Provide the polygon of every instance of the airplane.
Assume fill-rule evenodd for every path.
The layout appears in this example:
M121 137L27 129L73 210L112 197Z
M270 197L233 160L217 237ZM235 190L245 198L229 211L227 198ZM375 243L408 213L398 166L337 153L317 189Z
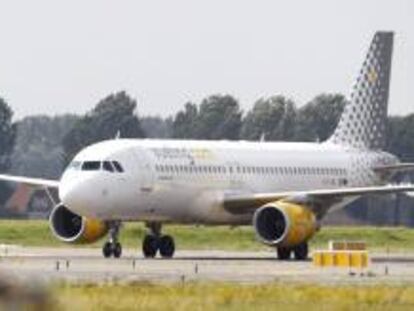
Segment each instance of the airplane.
M140 139L113 139L91 145L80 151L68 166L59 180L52 180L6 175L0 175L0 180L21 183L46 190L57 189L60 199L50 213L49 222L52 233L64 243L91 243L108 235L102 249L103 256L119 258L123 250L118 236L123 222L141 221L146 224L148 231L142 243L142 251L145 258L153 258L159 253L161 257L170 258L175 254L175 243L173 237L162 233L162 224L252 225L259 241L275 249L275 257L281 260L295 259L302 260L307 259L309 251L308 242L321 227L321 221L328 212L342 208L363 195L372 194L386 194L414 191L414 184L391 184L391 178L395 173L414 169L414 163L401 163L396 156L381 150L384 146L394 32L379 31L375 33L366 57L337 127L331 137L324 142L312 143L281 142L215 141Z

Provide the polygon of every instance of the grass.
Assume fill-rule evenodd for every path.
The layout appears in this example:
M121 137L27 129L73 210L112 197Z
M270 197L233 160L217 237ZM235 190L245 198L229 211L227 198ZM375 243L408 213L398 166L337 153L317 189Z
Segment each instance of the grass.
M141 283L125 285L62 285L54 288L52 294L59 309L66 310L205 310L308 310L414 310L414 286L361 285L357 286L351 286L343 285L339 286L304 284L299 285L275 283L258 285L252 285L217 283L196 283L161 285L156 285Z
M59 284L50 288L50 297L52 297L52 310L212 310L308 310L414 310L414 284L393 285L378 284L364 285L336 285L285 283L271 283L256 285L204 282L164 284L138 283L127 284ZM179 249L209 249L250 250L267 249L255 241L253 229L249 226L233 228L224 227L188 226L167 225L164 231L174 236ZM406 228L342 227L324 227L311 242L312 247L325 247L330 239L343 240L365 240L372 249L384 250L388 247L393 250L403 250L414 251L414 230ZM30 246L66 246L53 237L46 221L30 220L0 220L0 243L15 244ZM135 223L127 223L122 231L121 240L126 247L138 247L145 232L144 225ZM92 247L100 247L103 243L99 241Z
M189 226L167 225L162 231L175 237L178 249L208 249L239 250L258 250L266 248L256 241L255 235L252 227L247 226L232 228L224 226L213 227L205 226ZM394 228L386 227L323 227L311 241L311 247L317 248L326 247L329 240L365 240L370 248L384 251L388 248L393 251L401 250L414 251L414 229L398 227ZM26 246L50 246L57 247L66 245L55 238L50 231L47 221L41 220L0 220L0 244L16 244ZM138 247L146 231L144 226L139 223L126 223L121 233L120 239L125 247ZM86 246L101 247L102 240Z

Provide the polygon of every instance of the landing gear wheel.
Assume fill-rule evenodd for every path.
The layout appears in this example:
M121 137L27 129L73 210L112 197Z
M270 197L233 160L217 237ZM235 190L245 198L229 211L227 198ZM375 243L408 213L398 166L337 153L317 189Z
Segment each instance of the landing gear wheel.
M175 250L175 245L174 241L172 237L168 235L166 235L161 237L159 243L159 247L160 255L164 258L172 258Z
M156 236L152 235L146 235L143 242L142 249L143 253L145 258L153 258L155 257L159 247L159 240Z
M121 225L121 222L117 221L111 221L106 224L109 228L109 239L104 245L102 249L103 257L108 258L112 256L116 258L120 257L122 253L122 247L121 243L118 242L118 238Z
M103 255L105 258L109 258L112 254L112 243L108 242L106 242L103 247L102 250Z
M278 247L277 250L277 255L279 260L289 260L291 256L291 249L289 248L282 247Z
M120 258L122 253L122 247L120 243L118 242L114 243L113 242L112 248L112 252L114 257L116 258Z
M308 256L308 245L307 243L303 243L293 248L293 250L294 256L296 260L306 260Z

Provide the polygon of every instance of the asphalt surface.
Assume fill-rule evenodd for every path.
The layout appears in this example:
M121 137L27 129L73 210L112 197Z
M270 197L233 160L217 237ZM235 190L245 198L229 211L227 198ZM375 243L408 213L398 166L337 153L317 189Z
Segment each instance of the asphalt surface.
M168 282L211 281L219 281L245 283L262 283L278 281L292 282L338 284L371 283L397 284L414 283L414 253L370 254L370 264L367 269L331 268L325 268L315 267L311 260L299 262L294 260L288 261L276 261L274 252L242 252L211 250L195 251L187 250L177 251L173 259L144 259L137 250L129 249L124 250L122 258L118 259L106 259L102 257L100 248L74 248L70 247L52 248L42 248L22 247L10 245L0 245L0 276L6 276L17 279L23 282L34 281L45 283L56 281L83 282L110 282L124 283L145 281L157 283Z

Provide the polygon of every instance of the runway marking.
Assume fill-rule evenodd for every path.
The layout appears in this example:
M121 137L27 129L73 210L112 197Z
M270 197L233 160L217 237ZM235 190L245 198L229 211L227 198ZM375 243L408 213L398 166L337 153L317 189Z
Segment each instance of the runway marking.
M135 256L136 250L128 249L124 251L125 257L118 259L106 259L102 257L100 249L71 248L28 248L22 247L13 251L10 255L0 257L0 271L21 279L36 279L46 282L57 280L64 280L72 282L135 282L140 281L163 282L204 281L249 282L257 283L270 282L310 282L334 284L339 283L368 283L389 282L400 283L405 282L414 283L414 254L377 254L372 256L372 264L368 270L328 268L324 269L313 267L311 261L277 261L272 252L197 251L178 251L176 257L172 259L146 259L141 256Z

